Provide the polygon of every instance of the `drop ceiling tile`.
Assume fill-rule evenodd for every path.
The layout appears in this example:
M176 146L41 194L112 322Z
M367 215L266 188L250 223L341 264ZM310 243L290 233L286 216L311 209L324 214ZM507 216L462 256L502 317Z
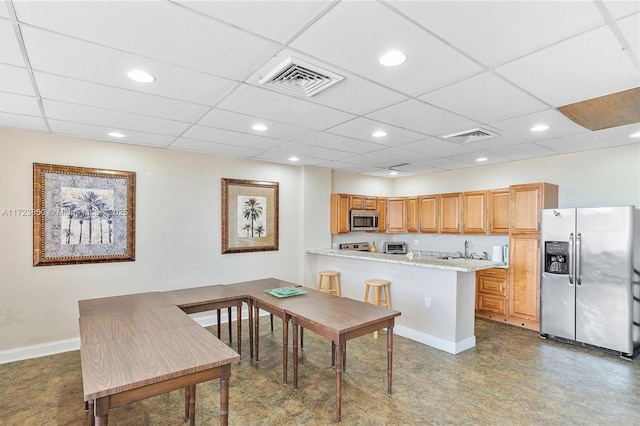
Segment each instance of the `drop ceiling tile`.
M209 75L153 60L36 29L22 26L22 33L27 47L32 68L44 72L108 85L204 105L210 105L220 100L237 83ZM137 83L127 78L125 73L134 68L145 69L157 78L153 84Z
M524 143L490 149L489 152L505 157L512 160L520 160L555 155L556 152L534 143Z
M262 152L262 150L248 147L236 146L198 140L181 137L171 144L170 149L199 152L224 156L238 157L243 158L249 158Z
M272 56L280 47L275 43L168 2L152 1L102 2L98 1L76 2L55 1L51 2L15 2L16 13L20 21L56 32L169 63L231 79L242 79L262 61Z
M0 127L20 129L41 132L49 132L42 118L40 117L30 116L11 113L0 112Z
M597 137L604 140L608 144L611 146L624 145L636 143L640 143L640 138L636 136L632 138L631 134L640 134L640 122L628 125L605 129L594 132Z
M438 136L471 128L478 127L480 123L461 116L444 110L414 99L412 99L380 110L367 115L368 118L382 122L389 123L400 127L433 136Z
M6 1L2 0L4 1L0 1L0 16L6 18L10 18L9 12L7 6Z
M636 13L636 14L626 18L616 21L617 26L631 47L636 58L640 57L640 14ZM640 2L636 2L634 3L640 4Z
M395 126L360 117L355 119L331 128L326 132L389 146L395 146L418 140L425 137L425 135L407 130ZM387 132L386 136L378 138L372 136L374 131L383 130Z
M579 1L570 2L558 1L443 1L416 2L390 2L391 7L398 9L426 28L484 64L491 66L498 65L535 51L570 36L603 24L603 19L593 2Z
M35 96L35 92L29 75L29 71L25 68L4 64L0 63L0 92L7 92L30 96Z
M41 112L37 98L33 97L8 93L0 93L0 111L8 113L12 113L24 115L36 116L40 116Z
M304 100L247 85L241 85L229 96L217 105L218 108L281 122L292 124L317 130L323 130L353 118L353 115L349 114Z
M402 146L402 148L412 151L427 154L429 159L433 159L454 156L476 151L476 149L464 145L435 138L428 138L408 144Z
M540 51L496 69L498 73L547 103L557 107L640 86L640 75L636 67L608 27L602 27Z
M483 166L493 164L503 163L511 160L510 159L501 155L493 153L486 151L475 151L475 152L454 156L447 158L450 160L463 162L467 163L472 166ZM477 161L478 158L486 158L486 161Z
M609 14L615 19L640 11L640 2L636 1L605 0L602 1Z
M328 159L321 159L303 155L296 154L296 150L288 147L277 147L256 155L252 158L293 165L310 165L315 166L327 163ZM288 159L292 156L298 157L298 161L293 162Z
M364 165L365 164L350 163L338 161L324 163L322 166L323 167L329 168L337 171L353 173L363 173L375 171L380 169L376 167Z
M283 63L291 58L305 62L320 68L342 76L343 80L311 97L305 99L309 101L359 115L365 114L383 107L389 104L398 102L408 98L404 95L344 70L330 65L296 51L285 49L260 68L257 72L247 79L247 83L272 90L269 85L261 85L260 81Z
M352 156L352 153L326 148L317 146L298 143L289 143L276 149L271 150L271 152L283 152L290 153L290 156L303 157L310 157L320 159L335 161L341 160Z
M487 72L437 90L422 96L418 98L445 110L451 111L479 122L486 123L507 119L544 110L549 107L496 75Z
M430 155L421 152L411 151L406 149L395 147L390 147L367 154L368 156L381 158L386 160L393 165L408 163L418 162L430 159Z
M414 96L426 91L474 74L482 70L478 65L446 44L379 2L365 2L349 1L339 3L290 44L292 48L300 50L333 64L339 64L347 70L378 82L408 95ZM395 67L386 67L378 64L377 59L383 52L392 48L403 50L408 56L408 60L402 65Z
M0 20L0 62L18 66L25 67L25 63L15 33L12 23L9 20Z
M172 136L126 130L117 128L91 125L55 120L48 120L52 133L94 139L102 140L119 143L166 147L176 138ZM117 138L109 137L108 133L114 131L119 131L126 134L126 138Z
M100 109L92 107L77 105L55 101L47 100L42 100L47 117L59 120L105 127L115 127L127 130L177 136L189 127L188 123L139 115L135 114Z
M510 133L520 137L527 141L533 141L554 138L583 132L587 130L567 118L555 109L550 109L545 111L503 121L492 123L492 126L502 131ZM534 127L542 124L549 126L547 130L536 132L529 130Z
M349 157L341 160L346 163L351 162L355 163L383 169L397 164L396 162L389 159L382 158L378 157L368 154L364 154L356 157Z
M286 142L280 140L266 137L215 128L206 126L194 125L183 133L181 136L188 139L193 139L230 145L235 145L257 149L263 151L270 148L280 146Z
M310 134L313 130L299 126L277 122L272 120L268 120L244 114L218 109L213 109L199 120L198 124L206 126L235 131L254 134L258 136L261 136L285 140L292 140ZM262 124L267 126L268 130L263 132L257 131L250 127L255 124Z
M417 163L411 163L407 165L394 167L394 169L411 173L433 173L438 172L443 170L441 169L429 166L422 162Z
M608 147L609 145L606 141L598 138L591 132L584 132L584 133L561 137L552 139L548 139L537 141L536 144L558 153L567 153L584 151Z
M305 144L323 147L331 149L339 150L356 154L360 154L374 152L386 148L386 146L378 144L324 132L318 132L299 139L295 141Z
M426 167L431 167L443 171L460 169L472 167L470 163L459 161L454 160L447 158L440 158L436 159L430 160L423 162L417 164L422 165Z
M279 42L285 42L310 22L332 3L331 1L280 1L258 2L252 1L248 2L242 1L190 1L179 0L175 2L185 6L234 25Z
M411 176L417 174L412 172L393 170L394 174L391 174L391 171L387 170L379 170L375 171L362 173L366 175L375 176L389 178L393 179L402 177L406 177Z
M39 72L33 72L42 97L47 99L131 113L188 122L194 122L207 111L208 107L135 91L72 79Z

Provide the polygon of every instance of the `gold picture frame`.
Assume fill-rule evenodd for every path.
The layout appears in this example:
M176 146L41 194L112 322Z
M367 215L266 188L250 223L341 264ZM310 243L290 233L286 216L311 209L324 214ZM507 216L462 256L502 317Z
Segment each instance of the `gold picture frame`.
M222 254L267 251L279 251L279 182L271 182L222 178L222 200L221 204L222 232Z
M89 263L135 261L135 200L136 178L135 172L35 163L33 167L33 266L61 265Z

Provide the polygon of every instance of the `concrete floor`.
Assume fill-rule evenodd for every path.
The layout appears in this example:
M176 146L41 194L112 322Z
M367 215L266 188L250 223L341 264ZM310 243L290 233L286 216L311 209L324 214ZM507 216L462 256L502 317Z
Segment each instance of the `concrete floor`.
M631 361L598 351L540 339L536 332L479 319L476 323L477 347L457 355L452 355L398 336L394 339L394 380L392 397L386 396L386 335L376 340L368 335L348 342L347 370L344 374L342 424L383 425L451 424L490 425L640 425L640 356ZM282 383L281 356L281 325L277 318L273 336L269 330L268 317L262 317L260 362L256 363L249 358L247 326L243 324L244 333L241 363L233 365L230 385L229 424L234 425L325 425L333 423L335 406L335 373L331 367L330 342L309 332L305 334L305 348L301 355L299 390ZM87 415L84 410L79 350L62 354L0 365L0 425L86 425ZM108 421L112 425L183 425L183 392L177 391L111 410ZM219 383L215 381L197 385L196 423L200 425L218 425ZM223 341L228 338L223 326Z

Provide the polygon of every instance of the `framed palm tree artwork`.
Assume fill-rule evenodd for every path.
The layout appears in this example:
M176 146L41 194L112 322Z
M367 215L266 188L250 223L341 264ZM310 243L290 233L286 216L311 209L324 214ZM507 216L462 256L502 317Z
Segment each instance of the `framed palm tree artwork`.
M135 196L136 176L135 172L33 163L33 266L130 261L135 261Z
M275 251L279 249L279 232L278 228L279 220L279 182L270 182L222 178L222 200L221 204L222 216L222 254L233 253L268 251Z

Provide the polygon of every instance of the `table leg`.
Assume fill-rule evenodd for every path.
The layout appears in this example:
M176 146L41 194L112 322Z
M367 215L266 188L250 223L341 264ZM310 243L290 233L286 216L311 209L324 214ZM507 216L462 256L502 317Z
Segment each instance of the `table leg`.
M109 399L108 395L107 397L98 398L94 402L95 424L97 426L108 426Z
M387 364L388 386L388 395L392 395L392 376L393 354L393 325L387 326Z
M282 320L283 322L283 382L286 386L288 379L287 375L288 365L288 317L285 313ZM294 343L295 341L295 330L294 332Z
M221 366L220 387L220 426L228 426L228 420L229 386L229 380L231 373L231 367L230 363L225 365Z
M221 310L219 309L217 309L217 334L218 340L221 336Z
M342 389L343 357L344 355L343 350L343 346L339 343L335 345L336 372L336 421L339 422L341 421L341 403Z
M259 321L260 323L259 316L259 307L255 306L254 309L255 309L254 314L254 333L255 355L255 359L257 363L259 360Z
M253 321L254 323L253 312L253 303L251 299L247 299L248 311L249 328L250 352L250 358L253 359L254 357L254 328Z
M95 419L94 404L94 400L91 400L86 402L86 408L89 414L89 425L91 426L95 426Z
M332 357L331 362L331 366L334 367L335 367L335 343L333 340L331 343L331 355Z
M192 385L191 387L190 385L190 391L189 408L188 412L189 416L189 420L190 426L195 426L195 417L196 395L196 385Z
M237 351L240 356L241 354L241 337L242 309L242 301L241 301L236 305L236 309L237 333Z
M232 343L232 309L229 305L228 310L228 326L229 338L229 342Z
M299 327L297 321L294 319L292 319L293 327L293 363L294 385L294 389L298 390L298 329Z
M273 318L273 314L270 314L270 329L272 333L274 329Z
M186 386L184 390L185 399L184 410L184 421L186 422L189 418L189 405L191 388L190 386Z

